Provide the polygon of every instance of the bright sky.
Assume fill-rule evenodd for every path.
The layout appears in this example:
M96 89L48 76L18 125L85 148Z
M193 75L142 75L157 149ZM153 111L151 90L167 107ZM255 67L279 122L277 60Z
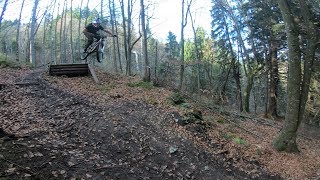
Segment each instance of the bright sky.
M145 5L149 2L153 4L153 6L150 6L150 11L153 11L153 19L149 21L151 29L154 34L159 40L166 41L167 36L169 31L171 31L177 36L177 40L180 41L181 17L181 0L146 0ZM193 0L193 4L191 7L191 11L195 20L195 25L196 27L200 26L207 30L209 35L211 18L209 10L211 9L211 0ZM9 0L9 4L5 13L4 18L9 20L18 19L19 14L22 0ZM25 0L25 5L23 9L23 13L22 17L24 22L28 22L30 19L33 4L35 0ZM41 7L39 14L42 14L46 6L50 4L54 0L40 0L39 7ZM98 11L100 11L99 7L101 0L89 0L89 8L93 9L94 7ZM192 38L191 22L189 20L185 33L186 38ZM73 7L75 8L79 6L81 0L73 0ZM2 12L3 1L0 5L0 9ZM86 5L86 0L84 0L83 7ZM139 6L139 1L136 1L136 5ZM107 3L107 0L104 0L104 3ZM108 7L105 7L106 12ZM62 2L64 0L59 0ZM70 0L67 1L70 3Z
M155 10L155 16L158 19L154 19L151 23L152 30L158 38L166 40L169 31L171 31L177 36L177 40L180 41L181 21L181 0L160 0L156 6ZM202 27L209 32L211 25L210 26L211 20L210 14L211 4L211 0L193 0L193 4L191 7L191 11L195 20L195 26L198 27L198 26ZM185 33L187 38L192 38L192 27L189 19L188 22Z

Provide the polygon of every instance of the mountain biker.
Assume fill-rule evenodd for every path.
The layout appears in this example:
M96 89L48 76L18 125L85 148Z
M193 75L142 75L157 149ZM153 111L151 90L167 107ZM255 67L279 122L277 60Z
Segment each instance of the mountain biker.
M86 45L85 46L84 52L86 52L87 48L93 43L93 38L95 38L99 40L102 37L97 33L100 29L101 30L105 32L114 37L117 37L117 35L116 35L102 27L100 18L96 18L98 19L92 21L92 23L88 24L83 31L83 33L87 38L88 40Z

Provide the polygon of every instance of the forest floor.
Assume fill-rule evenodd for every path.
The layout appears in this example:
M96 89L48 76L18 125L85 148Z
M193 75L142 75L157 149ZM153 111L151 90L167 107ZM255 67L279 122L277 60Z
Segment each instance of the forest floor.
M240 114L230 111L224 111L199 104L190 100L187 107L174 106L168 100L172 93L170 90L161 87L145 88L131 85L140 82L139 78L113 75L98 71L97 75L102 84L95 84L91 77L51 77L45 72L26 69L18 69L0 68L0 129L6 132L0 131L0 179L135 179L300 179L320 179L320 144L319 131L301 128L298 143L301 152L296 154L275 151L272 147L272 140L281 129L281 122L262 118L248 114ZM203 119L184 125L180 125L180 120L186 117L188 112L196 110L202 111Z

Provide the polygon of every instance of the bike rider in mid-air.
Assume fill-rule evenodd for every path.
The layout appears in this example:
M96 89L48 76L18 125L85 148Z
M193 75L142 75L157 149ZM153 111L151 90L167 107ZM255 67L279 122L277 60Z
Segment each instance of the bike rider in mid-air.
M86 36L88 40L86 46L85 44L84 52L86 52L88 47L92 44L94 39L92 38L95 38L99 40L102 37L97 33L100 29L101 30L114 37L117 37L117 35L116 35L102 27L100 18L96 18L98 19L92 21L92 23L88 24L83 31L83 34Z

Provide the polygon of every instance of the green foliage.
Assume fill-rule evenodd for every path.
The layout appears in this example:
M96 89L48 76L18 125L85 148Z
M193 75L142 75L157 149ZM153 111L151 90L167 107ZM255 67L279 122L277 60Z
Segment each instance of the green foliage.
M170 31L169 32L166 45L165 46L165 51L168 55L168 58L173 59L178 59L180 55L180 47L176 39L176 35Z
M243 145L247 145L247 142L244 140L238 137L234 137L236 138L233 138L233 142L237 143L235 144Z
M178 105L182 105L180 104L185 103L185 101L183 97L180 93L173 93L169 98L169 100L173 103L171 104Z
M181 107L184 109L189 109L191 107L190 104L185 102L186 103L181 103L180 106Z
M224 139L229 140L231 140L235 143L241 145L247 145L248 143L244 140L239 137L236 136L236 135L228 133L226 133L222 135Z
M0 54L0 68L5 67L15 68L19 68L22 66L12 60L8 59L9 58L4 55L4 54Z
M141 81L137 82L131 83L126 84L130 87L141 87L147 89L153 89L154 87L152 82L148 82Z

